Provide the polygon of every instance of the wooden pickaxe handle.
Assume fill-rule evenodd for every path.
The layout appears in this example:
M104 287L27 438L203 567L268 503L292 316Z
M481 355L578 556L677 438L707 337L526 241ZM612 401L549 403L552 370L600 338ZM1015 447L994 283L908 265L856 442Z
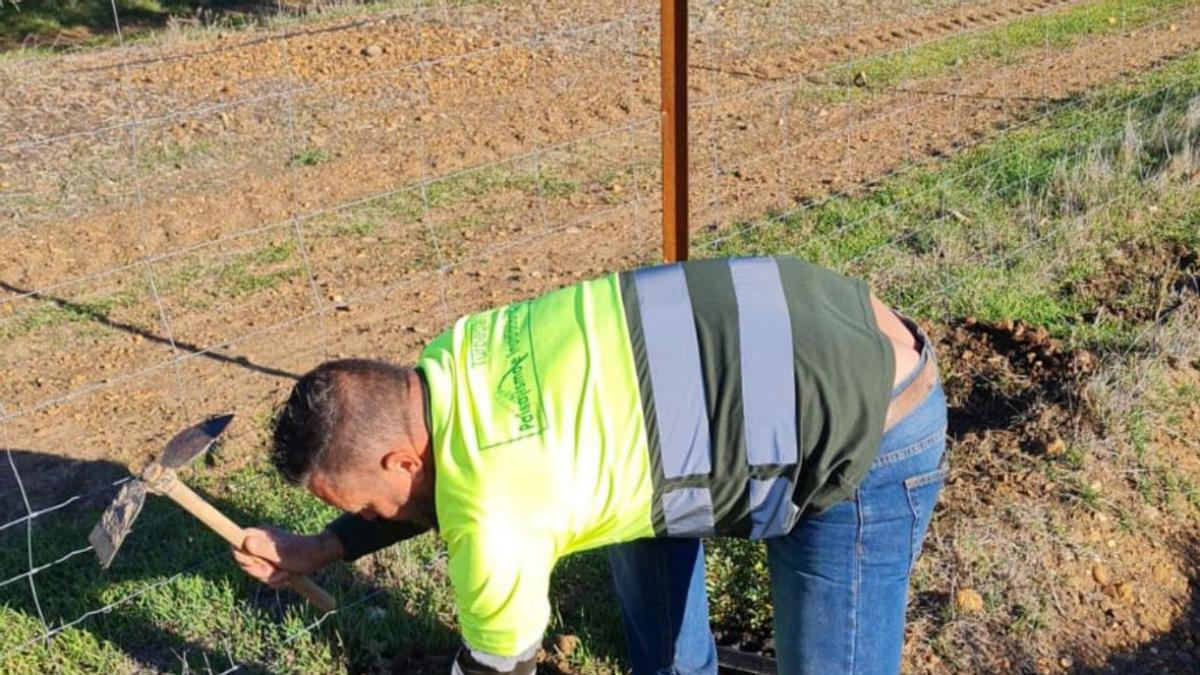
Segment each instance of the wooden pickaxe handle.
M179 480L172 478L162 486L161 493L174 501L234 546L241 549L246 535L244 530ZM318 608L326 612L337 609L337 602L331 595L306 576L292 574L289 583L292 589L305 597Z

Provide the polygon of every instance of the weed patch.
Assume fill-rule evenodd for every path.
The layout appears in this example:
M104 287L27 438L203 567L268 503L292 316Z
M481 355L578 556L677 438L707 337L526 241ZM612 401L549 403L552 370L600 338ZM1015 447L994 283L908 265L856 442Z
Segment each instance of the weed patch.
M989 62L1018 60L1021 53L1031 49L1064 49L1092 36L1135 29L1162 18L1163 13L1186 7L1186 0L1102 0L1039 16L1020 19L989 29L914 47L895 54L871 58L839 70L832 80L842 87L865 86L872 90L892 88L903 82L937 76L945 73L969 68ZM817 97L837 95L824 88L810 92ZM799 95L806 96L810 91L802 89Z

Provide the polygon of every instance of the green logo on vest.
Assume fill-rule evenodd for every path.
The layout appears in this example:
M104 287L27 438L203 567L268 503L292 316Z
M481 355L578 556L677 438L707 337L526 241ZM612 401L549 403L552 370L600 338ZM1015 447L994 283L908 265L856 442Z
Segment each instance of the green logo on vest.
M532 331L529 302L510 305L495 311L472 317L469 323L468 354L473 390L483 393L479 377L484 376L489 400L481 401L476 395L476 428L481 448L486 448L540 433L543 429L540 391L532 346Z

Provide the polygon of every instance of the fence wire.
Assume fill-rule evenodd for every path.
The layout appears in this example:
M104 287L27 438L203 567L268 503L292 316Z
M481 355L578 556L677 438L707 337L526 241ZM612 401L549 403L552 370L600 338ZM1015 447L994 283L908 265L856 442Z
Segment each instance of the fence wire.
M658 258L658 15L655 3L466 3L443 0L341 19L304 18L279 3L276 24L242 32L225 27L130 35L130 18L111 0L113 47L0 61L0 261L1 435L15 493L0 496L0 537L25 535L18 567L0 570L5 594L26 586L41 631L0 651L0 662L224 559L224 550L180 562L178 571L69 617L43 609L54 585L38 585L38 575L88 569L91 546L39 548L36 530L95 513L128 478L109 469L143 461L172 430L224 409L261 419L289 381L324 359L358 354L409 360L423 343L462 314ZM890 179L915 174L946 155L1036 128L1067 110L1089 111L1073 123L1033 137L949 180L962 186L999 164L1020 159L1024 168L987 189L996 195L1040 177L1030 160L1037 148L1182 86L1179 82L1097 109L1107 66L1078 63L1079 39L1148 39L1145 69L1181 53L1152 37L1197 17L1194 9L1150 19L1123 9L1108 28L1068 39L1055 30L1054 17L1088 3L1059 0L906 0L773 3L710 0L690 4L694 256L704 257ZM992 245L975 255L979 269L1000 268L1088 225L1080 216L1037 229L1016 246ZM926 225L897 232L841 261L844 270L885 280L870 262L945 225L953 210L943 205ZM833 238L947 193L940 182L813 236ZM282 642L285 646L380 598L386 591L374 588L304 623ZM942 272L905 310L927 311L971 277ZM65 491L42 465L95 466ZM1027 54L1033 72L1020 79L1004 54L979 53L1004 48ZM223 667L204 657L207 673L246 669L226 642ZM1041 35L987 39L1017 21ZM249 447L262 440L259 430L235 431L229 443ZM173 516L159 513L139 525L149 528ZM1093 205L1093 213L1113 207L1115 196ZM1153 340L1153 323L1134 340ZM1082 84L1058 83L1064 72Z

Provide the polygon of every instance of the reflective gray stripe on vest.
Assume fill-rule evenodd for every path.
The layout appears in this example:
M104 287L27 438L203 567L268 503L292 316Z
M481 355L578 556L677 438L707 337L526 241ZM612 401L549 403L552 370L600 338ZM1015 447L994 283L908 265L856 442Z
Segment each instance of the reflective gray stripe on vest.
M751 539L760 539L785 535L791 530L799 510L792 501L792 483L785 477L781 476L767 480L750 479Z
M663 471L666 479L710 473L710 438L699 350L690 298L683 269L676 265L636 271L634 277L653 393ZM711 526L711 499L709 509Z
M714 516L711 495L707 488L693 487L672 489L662 495L662 503L668 536L677 537L708 537L714 534Z
M797 433L791 322L777 263L773 258L732 259L729 263L737 303L743 404L747 461L752 466L793 464L797 462Z

